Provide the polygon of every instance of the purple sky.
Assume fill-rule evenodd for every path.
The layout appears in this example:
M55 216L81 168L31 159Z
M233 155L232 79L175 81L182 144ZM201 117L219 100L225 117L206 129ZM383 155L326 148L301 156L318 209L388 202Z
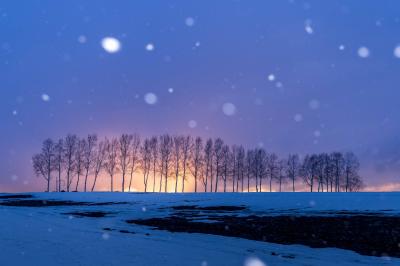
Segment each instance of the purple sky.
M283 156L290 152L306 153L354 150L360 159L367 189L400 189L400 89L400 46L400 2L395 0L381 1L280 1L95 1L28 1L23 4L11 0L0 2L0 123L0 191L19 191L42 190L44 182L33 175L30 162L31 155L40 150L41 142L48 137L56 139L70 133L84 135L94 132L101 136L137 132L144 136L165 133L186 133L208 137L221 137L230 144L243 144L250 148L260 145ZM115 44L111 41L102 46L102 40L107 37L115 38L121 45L119 52L110 53ZM157 98L156 104L148 104L145 100L147 93L153 93Z

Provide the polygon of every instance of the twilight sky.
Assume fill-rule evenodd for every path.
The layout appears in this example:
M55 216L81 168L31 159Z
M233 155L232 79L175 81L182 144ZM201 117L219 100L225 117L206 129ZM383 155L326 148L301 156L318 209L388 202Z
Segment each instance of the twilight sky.
M396 0L336 1L304 0L214 1L101 1L72 1L33 0L24 2L4 0L0 5L0 191L20 191L43 190L44 180L34 177L30 161L31 155L40 149L42 140L48 137L56 139L70 133L84 135L94 132L101 136L137 132L144 136L165 133L186 133L208 137L220 136L230 144L243 144L249 147L260 145L283 156L290 152L308 153L352 150L359 156L367 189L400 190L400 45L400 2ZM120 41L120 51L110 53L101 45L104 37L111 37ZM150 104L152 99L147 93L152 93L158 98L154 104ZM112 48L113 43L106 43L105 48Z

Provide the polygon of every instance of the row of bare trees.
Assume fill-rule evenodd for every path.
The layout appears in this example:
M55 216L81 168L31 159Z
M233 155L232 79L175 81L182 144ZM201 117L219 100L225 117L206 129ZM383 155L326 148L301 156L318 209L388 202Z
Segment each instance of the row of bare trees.
M120 186L122 193L126 190L132 191L134 178L142 179L145 192L168 192L168 183L173 181L174 192L185 192L185 184L189 178L193 178L194 192L202 191L207 192L229 191L234 192L254 191L258 192L273 191L273 184L278 192L290 185L290 191L296 191L296 185L300 183L308 187L311 192L315 191L322 192L359 191L363 185L359 172L359 163L357 157L351 152L344 153L337 152L306 155L302 159L296 154L291 154L282 160L274 153L267 153L264 148L246 149L238 145L228 146L221 138L204 140L199 137L184 136L180 135L172 136L168 134L142 139L136 134L124 134L117 138L106 138L99 141L97 135L93 134L81 139L75 135L68 135L64 138L57 141L47 139L43 143L41 152L33 156L33 167L36 175L45 178L48 192L52 183L57 191L94 191L99 178L102 174L108 176L110 184L110 191L115 191L115 180L117 176L122 177Z

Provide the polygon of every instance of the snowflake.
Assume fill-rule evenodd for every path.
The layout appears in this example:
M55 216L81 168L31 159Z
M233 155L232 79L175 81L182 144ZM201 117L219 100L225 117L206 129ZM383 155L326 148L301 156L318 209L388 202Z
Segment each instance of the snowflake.
M113 37L106 37L102 39L101 44L104 50L109 53L114 53L118 52L121 48L121 45L119 40Z
M108 233L103 233L102 235L102 239L107 240L111 237L110 236Z
M222 109L223 113L228 116L233 116L236 112L236 106L232 103L228 102L223 104Z
M156 48L155 47L153 43L148 43L145 48L147 51L152 51Z
M395 47L394 52L394 56L398 58L400 58L400 45L399 45Z
M302 114L295 114L294 117L294 121L296 122L300 122L304 119L303 118Z
M269 74L268 77L269 82L270 81L274 81L276 78L274 74Z
M319 130L315 130L313 134L314 134L315 137L320 137L321 136L321 132Z
M147 93L146 95L145 93L144 99L147 104L152 105L156 104L158 100L157 96L153 93Z
M313 110L315 110L319 108L320 106L320 104L318 100L314 99L310 101L309 104L309 108Z
M358 53L359 57L364 58L368 58L370 54L370 52L368 48L364 46L363 46L358 49Z
M310 33L310 35L314 33L314 31L311 25L311 20L306 20L305 23L305 30L309 35Z
M193 129L194 128L198 127L197 126L197 122L194 120L190 120L188 123L188 127Z
M339 48L339 50L343 51L345 48L345 46L344 45L340 45Z
M268 266L265 263L258 258L254 257L253 257L246 259L246 260L244 264L244 266Z
M83 35L80 35L78 38L78 42L82 44L87 42L87 37Z
M190 17L187 17L185 20L185 22L186 26L190 27L194 26L195 22L194 18Z
M41 96L42 100L46 102L50 101L50 96L47 94L42 94Z

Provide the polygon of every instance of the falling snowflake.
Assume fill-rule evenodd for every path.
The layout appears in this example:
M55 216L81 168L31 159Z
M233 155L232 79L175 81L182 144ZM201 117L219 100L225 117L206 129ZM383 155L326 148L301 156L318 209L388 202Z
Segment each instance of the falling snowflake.
M339 50L343 51L345 48L345 46L344 45L340 45L339 48Z
M194 128L198 127L197 126L197 122L194 120L190 120L188 123L188 127L193 129Z
M274 81L276 78L274 74L269 74L268 77L269 82L270 81Z
M368 58L370 54L370 52L368 48L364 46L363 46L358 49L358 53L359 57L364 58Z
M113 37L106 37L102 39L101 44L104 50L109 53L114 53L118 52L121 48L121 45L119 40Z
M143 206L142 209L143 212L146 212L147 211L146 207Z
M304 119L303 118L302 114L295 114L294 117L294 121L296 122L300 122Z
M12 175L11 178L12 181L17 181L18 180L18 176L16 175Z
M17 110L13 110L12 113L15 117L18 113L18 111Z
M321 132L319 130L315 130L313 134L314 134L315 137L320 137L321 136Z
M108 233L103 233L102 235L102 239L107 240L111 237L110 236Z
M314 31L311 25L311 20L306 20L305 23L305 30L309 35L310 33L310 35L314 33Z
M258 258L254 257L250 257L252 258L247 258L244 264L244 266L268 266L265 263Z
M83 35L80 35L78 38L78 42L82 44L86 43L87 41L87 37Z
M157 96L153 93L147 93L146 95L145 93L144 99L147 104L152 105L156 104L158 100Z
M223 113L228 116L233 116L236 112L236 106L232 103L228 102L223 104L222 109Z
M148 43L145 48L147 51L152 51L156 48L155 47L153 43Z
M275 86L278 88L282 88L283 86L282 82L276 82Z
M187 17L185 20L185 22L186 26L190 27L194 26L195 22L194 18L190 17Z
M309 108L313 110L315 110L319 108L320 106L320 104L318 100L314 99L310 101L309 104Z
M171 93L175 92L174 91L174 89L172 88L168 88L168 92Z
M200 46L200 42L198 40L195 44L195 47L199 47Z
M50 101L50 96L47 94L42 94L41 96L42 100L46 102Z
M395 47L394 51L394 55L396 58L400 58L400 45L399 45Z

